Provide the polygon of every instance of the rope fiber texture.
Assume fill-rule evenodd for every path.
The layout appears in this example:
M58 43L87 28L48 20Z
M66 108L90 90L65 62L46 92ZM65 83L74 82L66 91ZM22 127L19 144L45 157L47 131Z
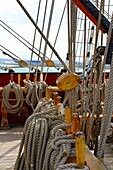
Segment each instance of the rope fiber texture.
M44 98L42 98L39 102L37 106L32 115L27 118L29 119L27 119L24 127L23 134L19 150L17 158L15 163L14 170L51 170L62 169L62 166L65 166L68 170L73 168L74 166L73 164L67 165L65 165L68 158L70 156L72 157L76 155L76 153L75 146L73 149L71 145L75 143L75 139L72 139L72 135L66 135L66 127L72 126L70 125L72 124L65 124L64 121L64 115L58 115L57 111L57 107L53 105L53 101L52 100L48 101ZM43 106L42 108L42 104L43 102ZM48 106L45 105L47 104Z
M3 100L2 102L3 106L8 113L14 114L20 111L21 111L23 104L24 99L23 95L23 91L21 87L19 86L21 85L19 85L14 82L9 81L11 82L7 85L5 87L4 85L2 96L3 94ZM16 103L14 104L10 104L9 101L9 97L12 92L15 94L15 99Z
M46 83L42 81L40 82L32 82L29 80L30 81L23 80L25 87L26 99L26 103L30 106L31 106L34 111L34 108L39 101L39 100L45 93L47 85Z

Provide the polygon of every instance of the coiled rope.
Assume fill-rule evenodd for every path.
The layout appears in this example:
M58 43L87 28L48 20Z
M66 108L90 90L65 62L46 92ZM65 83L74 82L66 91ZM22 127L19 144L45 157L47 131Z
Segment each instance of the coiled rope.
M24 127L23 134L20 146L18 155L15 163L14 170L52 170L65 166L66 166L68 170L69 168L68 164L67 167L65 164L69 156L75 156L76 152L75 148L76 147L72 148L72 144L74 144L76 139L72 139L72 135L66 135L66 127L68 127L72 125L63 123L64 121L64 115L57 115L57 107L53 105L52 107L51 105L52 101L48 101L44 98L39 101L38 106L34 111L32 115L27 119ZM45 106L42 111L37 112L35 111L40 110L41 107L40 102L47 103L45 104L50 105L45 110ZM58 124L57 123L59 120L60 122L62 118L62 123ZM71 166L74 167L74 165ZM55 124L53 123L56 122Z
M80 168L77 168L77 164L73 163L69 163L67 164L61 165L55 170L80 170ZM89 170L89 169L86 165L83 169L82 167L82 170Z
M30 106L31 106L34 111L35 104L36 105L39 101L39 100L43 95L44 93L45 95L45 92L47 85L46 83L42 81L43 82L32 82L29 80L30 81L23 80L25 87L26 99L26 103Z
M14 114L20 111L21 111L23 104L24 99L23 95L23 91L21 87L19 86L21 85L19 85L14 82L9 81L11 82L7 85L5 87L4 85L3 92L3 102L2 100L3 104L3 105L5 109L8 113ZM12 91L13 91L15 95L15 99L16 103L14 104L10 104L9 101L9 97L12 89Z

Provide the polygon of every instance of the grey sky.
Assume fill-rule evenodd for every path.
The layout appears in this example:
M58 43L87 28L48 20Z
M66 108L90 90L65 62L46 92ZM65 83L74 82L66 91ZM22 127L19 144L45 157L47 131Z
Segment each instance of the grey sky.
M33 42L34 33L35 29L33 25L29 20L21 8L16 1L17 0L2 0L0 6L0 19L8 25L18 33L32 44ZM31 55L31 51L16 39L0 26L0 44L2 45L17 55L21 58L30 60ZM65 60L68 49L67 36L67 15L65 12L65 14L61 29L55 49L63 60ZM55 39L60 20L62 13L66 0L56 0L55 3L54 7L54 11L52 23L49 40L52 45L54 44ZM39 0L21 0L22 3L28 11L34 20L35 21L36 20L38 5ZM42 27L43 17L43 13L45 5L46 0L42 0L41 7L41 12L40 12L38 25L41 30ZM40 39L40 35L37 30L35 45L37 49L39 49ZM49 4L47 10L48 8L47 18L49 18L49 13L51 5L52 0L48 0ZM77 47L76 51L80 51L80 55L83 55L83 47ZM48 23L48 19L46 19L46 25L44 31L44 35L46 35L47 27ZM51 51L48 46L47 51L47 56L50 57L51 53ZM41 52L45 51L44 50L44 44L45 42L43 40L42 45ZM83 38L82 34L77 34L78 38L82 37L82 41L84 39ZM37 59L37 56L33 54L34 58L32 59ZM0 57L4 57L0 51ZM54 56L53 54L53 59L58 59ZM108 1L106 0L106 5L108 5ZM106 12L109 6L106 6ZM111 15L111 10L112 8L110 6L110 13ZM111 0L110 3L113 3L113 0Z
M1 2L0 9L0 19L13 29L32 44L34 35L35 28L31 22L29 20L21 8L16 1L16 0L5 0ZM30 59L31 55L31 51L11 35L4 29L0 26L0 44L2 45L20 57L26 59ZM49 41L50 41L53 46L54 42L57 32L58 27L64 6L66 1L62 0L63 1L55 1L54 12L52 24L51 28ZM61 57L65 59L67 51L67 23L66 18L66 14L63 22L59 36L58 41L55 48ZM38 1L36 0L29 1L27 0L21 0L22 3L28 11L34 20L35 22L36 20L38 5ZM43 11L45 7L45 0L43 0L41 4L41 12L40 12L38 25L41 29L42 28L43 14L42 10ZM37 49L39 49L40 37L40 35L37 30L37 33L35 45ZM52 0L49 0L47 16L49 19L49 13ZM44 31L45 36L46 34L48 21L46 18L46 23ZM48 57L51 55L51 51L48 47L47 55ZM42 52L43 52L44 40L41 51ZM1 52L0 53L0 57L4 57ZM34 59L38 58L34 54ZM53 54L53 59L57 59L56 58Z

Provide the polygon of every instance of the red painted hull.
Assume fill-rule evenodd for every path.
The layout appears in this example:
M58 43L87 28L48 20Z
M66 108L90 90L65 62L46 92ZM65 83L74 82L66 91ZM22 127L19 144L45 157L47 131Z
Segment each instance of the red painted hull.
M33 111L32 110L30 107L30 106L27 105L25 101L24 103L24 106L22 107L26 107L26 111L24 111L24 108L20 113L12 114L8 113L8 118L9 124L10 126L14 126L22 124L24 124L28 116L32 114ZM46 81L47 84L52 86L56 86L56 79L62 74L60 73L48 73ZM3 73L1 74L0 75L0 87L4 87L5 85L9 84L10 78L10 74L8 73ZM23 80L26 79L26 75L25 73L21 73L21 87L25 86L24 85ZM18 74L16 73L13 74L13 79L15 83L18 83ZM34 79L34 74L32 74L34 73L30 74L30 80L33 81ZM2 96L2 91L0 94L0 106L1 108ZM1 111L0 113L0 123L1 121L1 117L2 119ZM39 76L38 74L38 80L39 78L40 74ZM44 75L45 77L45 74Z

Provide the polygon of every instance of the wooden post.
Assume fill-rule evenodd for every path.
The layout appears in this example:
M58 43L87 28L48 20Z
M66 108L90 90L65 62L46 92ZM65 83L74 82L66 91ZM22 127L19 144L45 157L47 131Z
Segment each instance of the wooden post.
M26 74L26 81L29 81L29 74Z
M50 87L46 87L46 98L48 101L51 97L51 91Z
M84 132L77 132L76 135L76 143L75 141L76 149L76 157L77 167L80 168L84 168L85 164L85 137L83 133Z
M36 84L37 80L37 76L38 75L34 74L34 81Z
M22 75L18 74L18 84L21 85L21 76Z
M10 129L8 120L7 115L7 111L4 109L3 104L2 102L1 107L1 116L2 114L1 127L3 129L9 129L9 127Z
M14 78L12 73L10 76L10 81L13 82Z
M58 115L62 114L61 113L61 103L58 103L57 106Z
M71 107L67 106L65 109L65 114L66 120L66 124L68 124L72 123L72 111ZM69 134L71 134L71 127L67 127L66 129L66 133Z
M79 117L78 113L75 113L72 117L72 134L73 138L75 138L75 134L79 131L80 131L80 127L78 126L80 126Z
M57 105L57 100L58 92L53 92L53 95L54 105Z
M62 100L61 96L57 96L57 104L60 103L62 103Z

